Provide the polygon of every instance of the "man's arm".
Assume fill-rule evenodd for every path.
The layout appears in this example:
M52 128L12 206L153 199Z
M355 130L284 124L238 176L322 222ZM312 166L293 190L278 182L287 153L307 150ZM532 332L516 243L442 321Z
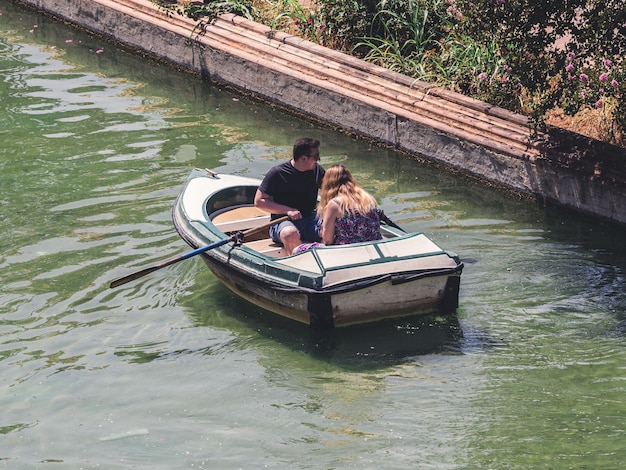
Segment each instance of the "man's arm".
M263 210L275 214L287 214L291 220L297 220L302 218L300 211L291 207L277 203L272 200L271 196L259 189L257 189L254 200L254 205Z

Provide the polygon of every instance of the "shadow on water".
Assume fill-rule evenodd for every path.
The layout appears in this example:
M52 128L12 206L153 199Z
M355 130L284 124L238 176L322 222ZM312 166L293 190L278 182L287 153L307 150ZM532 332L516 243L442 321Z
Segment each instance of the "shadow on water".
M227 330L238 337L243 338L254 336L259 344L267 340L280 347L306 354L313 358L348 369L369 370L385 367L411 360L416 356L444 352L453 354L460 353L463 334L456 315L444 316L415 316L375 323L341 328L330 331L316 331L307 326L260 308L238 297L221 284L216 282L203 285L200 291L180 299L195 325Z
M385 366L411 359L416 356L444 352L455 352L460 350L459 343L462 337L462 331L456 315L442 317L428 315L403 318L369 325L361 325L338 329L331 332L321 332L309 331L309 338L311 342L311 353L321 358L347 366L355 367L370 366Z

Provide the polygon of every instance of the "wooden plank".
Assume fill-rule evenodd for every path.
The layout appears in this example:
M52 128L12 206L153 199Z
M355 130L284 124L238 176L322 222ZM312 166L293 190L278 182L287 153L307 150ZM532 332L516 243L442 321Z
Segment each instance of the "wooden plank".
M280 245L276 243L270 238L265 238L267 239L263 239L245 243L243 245L265 255L275 257L283 257L288 255L285 249Z
M223 223L228 222L238 221L246 219L251 219L259 217L263 217L268 218L270 214L252 205L247 205L245 206L237 206L227 211L222 212L212 219L212 221L216 226Z
M223 212L219 214L212 219L213 224L224 233L228 233L245 230L263 225L270 221L270 214L251 205L236 206L229 210Z

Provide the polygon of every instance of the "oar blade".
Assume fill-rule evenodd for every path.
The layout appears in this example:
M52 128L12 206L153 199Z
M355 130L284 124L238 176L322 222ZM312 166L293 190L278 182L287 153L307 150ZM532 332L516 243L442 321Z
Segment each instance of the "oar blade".
M234 238L231 237L223 239L206 246L201 247L177 257L163 262L157 265L143 269L126 276L116 279L110 283L110 288L114 288L134 280L142 277L155 271L187 259L212 249L229 243Z

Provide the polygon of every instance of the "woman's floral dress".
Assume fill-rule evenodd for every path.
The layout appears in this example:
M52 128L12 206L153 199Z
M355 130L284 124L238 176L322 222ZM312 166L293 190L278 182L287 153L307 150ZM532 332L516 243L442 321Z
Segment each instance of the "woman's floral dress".
M347 213L343 216L335 220L335 230L334 245L342 245L383 239L379 230L380 224L380 215L376 208L364 215L355 210L352 214ZM295 249L293 254L299 254L311 249L324 245L316 242L314 243L304 243L300 245Z
M380 222L379 212L375 209L365 214L361 214L355 210L352 214L346 213L341 217L336 219L335 224L335 235L334 244L339 245L349 244L377 240L382 238L379 228Z

